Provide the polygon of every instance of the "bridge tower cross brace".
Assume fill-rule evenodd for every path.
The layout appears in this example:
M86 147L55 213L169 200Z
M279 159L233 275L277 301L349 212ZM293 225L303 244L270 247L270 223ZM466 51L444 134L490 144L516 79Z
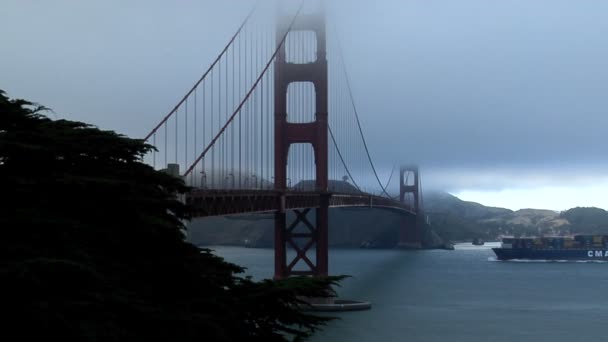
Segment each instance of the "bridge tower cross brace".
M275 257L275 278L280 279L295 275L328 276L328 225L329 203L328 182L328 80L326 51L325 16L321 9L317 12L299 16L290 28L290 17L279 16L277 28L277 47L286 32L305 31L313 32L316 36L317 50L316 61L309 63L294 63L287 61L286 48L287 39L280 48L275 61L274 95L275 104L274 138L275 172L275 190L279 192L278 210L275 215L275 235L274 239ZM285 207L285 194L287 190L287 160L290 146L297 143L309 143L313 146L316 172L315 192L320 196L319 206L316 210L314 224L307 219L310 208L295 211L295 220L288 225ZM295 82L308 82L313 83L316 95L315 112L315 121L304 123L293 123L288 121L287 104L288 85ZM296 256L288 261L287 254L287 245L296 251ZM295 228L302 224L307 228L306 233L296 233ZM307 254L313 247L317 251L313 262ZM295 267L301 260L306 269L295 270ZM299 244L296 240L302 241L303 238L307 241Z
M411 194L413 198L412 210L416 216L402 215L399 238L399 246L403 248L410 248L417 249L422 247L422 241L424 221L420 198L421 198L419 175L419 170L417 166L402 166L400 169L400 202L406 205L406 195Z

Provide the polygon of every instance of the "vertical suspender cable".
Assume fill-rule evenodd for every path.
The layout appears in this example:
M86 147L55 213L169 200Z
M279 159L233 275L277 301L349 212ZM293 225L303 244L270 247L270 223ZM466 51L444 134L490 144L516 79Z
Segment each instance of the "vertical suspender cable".
M260 131L260 166L259 164L260 170L260 188L263 188L264 174L264 139L263 132L264 134L264 85L265 77L263 77L261 82L260 89L260 125L259 123ZM263 61L264 36L265 33L262 25L260 37L261 37L260 48L260 60Z
M188 98L185 102L185 106L184 125L184 132L185 138L184 136L185 144L185 155L184 166L185 168L188 164L188 159L187 161L188 153L188 104Z
M225 71L226 73L225 78L226 76L225 85L225 115L224 117L227 121L229 110L229 92L228 94L229 88L229 68L228 53L226 56L226 61L225 65L226 65ZM228 156L229 158L229 152L228 148L229 146L228 142L228 138L226 135L224 138L224 155L225 153L224 160L225 178L226 182L228 181L228 169L229 161ZM228 184L226 183L224 187L228 187Z
M253 114L252 115L252 131L253 147L252 145L253 153L253 164L252 173L255 178L253 179L254 183L254 188L257 188L258 176L256 173L257 171L258 157L257 152L257 130L258 120L257 116L258 104L258 96L259 92L257 88L254 92L252 99ZM254 34L255 42L254 50L255 62L255 69L257 73L259 62L259 57L258 53L259 49L259 26L256 25Z
M231 171L232 177L231 184L231 188L234 188L235 182L235 177L236 177L234 168L235 164L235 159L234 161L235 155L235 127L236 126L232 125L231 130ZM236 80L235 73L235 48L233 45L232 52L232 95L231 108L234 109L236 96L235 91L236 87L235 84Z
M206 86L207 85L203 84L203 99L202 108L203 106L202 120L203 124L202 125L202 136L203 144L206 145L206 127L207 129L206 120L206 103L207 105L206 96ZM205 188L207 186L206 173L205 169L206 170L205 160L203 157L202 161L201 182L201 187Z
M268 133L266 137L267 143L267 166L269 177L269 181L273 182L269 184L269 188L272 188L274 183L273 179L274 175L272 146L273 138L272 140L273 135L274 109L274 77L275 68L270 69L267 78L268 79L267 86L267 101L268 105L267 114L267 131ZM266 60L272 51L273 42L276 40L272 34L273 30L269 28L269 34L267 43Z
M227 53L225 62L224 97L224 110L222 114L222 122L225 122L227 119L229 110L228 106L229 104L228 100L229 94L228 95L229 87L229 83L228 70L229 62L228 55ZM223 186L225 189L228 185L228 158L229 152L228 148L229 146L228 142L229 138L229 132L223 135L222 141L223 149L223 167L224 171Z
M186 170L185 175L188 175L192 171L194 167L206 154L215 144L220 136L224 133L228 125L232 123L235 117L243 106L248 100L253 92L256 88L276 57L280 47L283 45L286 37L286 33L281 40L280 44L275 50L272 55L270 59L259 75L255 80L253 84L237 108L230 117L224 125L214 137L209 144L203 151L190 167ZM289 31L293 27L293 23L301 11L303 5L303 1L293 18L288 30Z
M178 120L179 112L176 112L175 115L175 164L178 164Z
M251 110L251 106L249 101L247 101L246 106L245 129L245 170L246 174L245 177L246 187L250 188L251 184L250 175L250 144L251 146L249 131L249 127ZM252 37L251 30L248 30L247 38L246 42L247 48L245 56L247 68L246 67L247 74L246 72L247 79L251 79L250 75L252 74L251 55L252 41ZM249 83L246 79L246 87L250 86Z
M375 177L382 191L386 196L390 197L383 186L376 171L376 169L371 157L362 129L357 109L354 101L352 89L346 69L342 51L341 44L339 38L336 33L337 44L340 58L344 66L344 75L346 83L346 89L347 89L353 111L355 116L356 122L363 144L366 153L371 167Z
M197 108L197 91L195 91L194 96L194 146L193 150L194 154L194 158L196 158L196 149L198 145L197 137L198 133L198 124L197 115L198 117ZM196 179L194 175L195 171L192 175L191 182L193 186L196 186Z
M238 126L238 159L239 181L239 189L243 188L242 187L242 129L242 112L239 112L238 117L239 117ZM242 40L239 36L239 69L238 78L239 82L238 91L238 98L241 98L242 76Z
M181 105L192 93L206 78L211 71L212 71L219 60L226 52L233 43L237 37L239 37L242 30L245 25L249 20L255 11L259 4L259 0L252 8L235 33L231 38L227 44L214 61L194 85L166 116L159 122L155 128L151 130L148 134L143 140L146 141L164 124L166 123L171 116L175 114L177 110Z
M215 136L214 117L214 71L212 71L211 76L210 105L210 124L211 136ZM208 181L210 188L215 188L215 147L211 151L211 161L210 178Z
M217 120L218 132L222 124L222 114L223 96L222 98L223 91L223 76L222 61L221 59L218 65L219 72L218 83L218 96L217 101L218 105L217 116ZM224 146L223 142L224 142L225 137L223 134L218 142L218 176L217 183L219 188L224 188L224 171L223 167L224 157L224 152L223 150Z

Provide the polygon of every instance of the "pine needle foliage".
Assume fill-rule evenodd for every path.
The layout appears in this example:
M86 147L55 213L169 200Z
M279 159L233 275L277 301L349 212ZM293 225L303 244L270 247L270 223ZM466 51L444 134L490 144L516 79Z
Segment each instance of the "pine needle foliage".
M158 171L140 161L154 147L140 140L133 139L80 122L50 119L44 115L45 108L27 101L9 98L0 90L0 189L3 201L0 211L0 284L0 300L3 319L3 334L21 340L108 341L283 341L304 339L330 319L303 312L302 297L327 297L335 295L332 288L341 278L292 278L281 281L266 280L258 282L240 275L244 268L225 261L207 250L201 250L184 240L184 220L189 219L187 207L176 198L189 190L182 180Z

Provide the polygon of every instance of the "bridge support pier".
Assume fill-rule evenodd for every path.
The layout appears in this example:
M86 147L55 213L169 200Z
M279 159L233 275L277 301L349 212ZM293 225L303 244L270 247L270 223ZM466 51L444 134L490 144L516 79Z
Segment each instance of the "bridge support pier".
M411 249L418 249L422 248L422 244L424 221L420 203L420 193L419 170L417 166L402 166L400 169L400 202L411 206L416 215L413 217L403 215L400 224L400 230L398 247L402 248Z
M312 208L293 210L295 218L289 223L288 216L285 211L280 211L275 214L275 279L282 279L292 275L303 275L324 276L328 276L328 205L319 208L315 209L315 219L313 224L308 215L312 212ZM287 249L289 247L294 251L293 256L288 258ZM311 260L309 252L315 248L315 258ZM325 199L326 204L328 204L328 197L326 194Z
M274 279L284 279L287 275L287 268L286 259L287 261L286 246L287 241L286 232L286 213L283 209L283 211L278 211L275 213L274 242L274 255L275 264Z
M314 275L324 276L328 276L328 268L329 258L328 254L329 234L329 194L322 194L320 200L321 200L320 207L316 209L317 237L316 259L317 265L317 271Z

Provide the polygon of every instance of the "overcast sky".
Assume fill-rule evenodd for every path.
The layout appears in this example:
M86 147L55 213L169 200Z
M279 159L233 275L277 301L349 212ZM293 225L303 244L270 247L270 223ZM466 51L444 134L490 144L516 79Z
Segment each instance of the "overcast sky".
M347 66L370 147L383 175L387 175L394 163L407 162L420 164L425 187L440 188L481 203L512 208L536 207L560 210L579 205L608 208L608 158L606 154L608 91L608 1L592 0L366 0L339 0L328 3L329 19L341 38ZM27 0L3 0L0 12L1 49L0 54L0 87L13 97L27 98L53 108L57 117L85 121L135 137L142 137L209 65L247 13L253 1L240 0L136 1L113 0L97 1L69 0L39 1Z

